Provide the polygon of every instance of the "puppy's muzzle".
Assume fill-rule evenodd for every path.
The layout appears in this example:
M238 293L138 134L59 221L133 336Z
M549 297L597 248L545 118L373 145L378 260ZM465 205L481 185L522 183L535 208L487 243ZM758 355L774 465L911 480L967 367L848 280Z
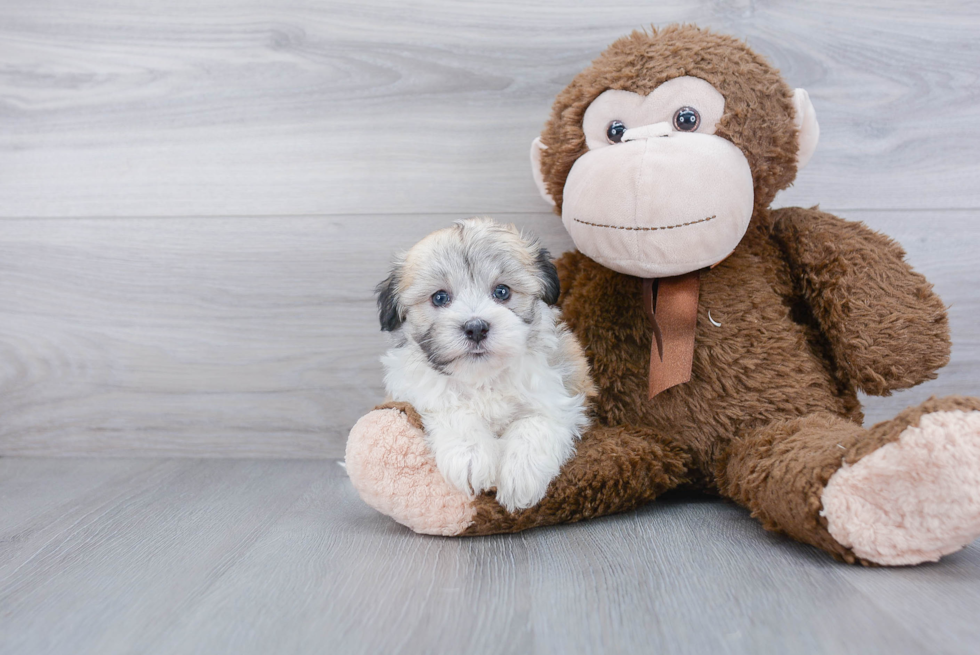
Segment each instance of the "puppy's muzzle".
M490 325L485 321L481 319L471 319L462 325L462 329L467 339L478 344L486 338L490 329Z

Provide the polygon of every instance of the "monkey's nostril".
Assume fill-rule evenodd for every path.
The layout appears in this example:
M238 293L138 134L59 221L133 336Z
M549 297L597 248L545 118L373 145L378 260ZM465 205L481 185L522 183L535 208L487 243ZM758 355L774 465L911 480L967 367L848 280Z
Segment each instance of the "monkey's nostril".
M472 341L478 344L485 339L491 326L485 321L481 319L471 319L462 326L463 331L467 339Z

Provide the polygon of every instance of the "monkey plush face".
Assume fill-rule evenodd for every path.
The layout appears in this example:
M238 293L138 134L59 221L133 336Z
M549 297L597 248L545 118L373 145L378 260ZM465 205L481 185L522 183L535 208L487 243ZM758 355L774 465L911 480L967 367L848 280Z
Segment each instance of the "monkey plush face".
M615 43L559 96L544 135L531 145L535 179L544 197L554 203L580 252L618 272L648 278L678 275L718 263L734 249L748 228L755 208L769 205L776 191L788 185L815 147L818 129L806 92L790 92L774 70L739 41L687 26L633 35Z
M648 278L677 275L717 263L732 251L747 230L753 207L752 173L744 154L728 140L714 135L726 105L723 96L706 81L685 75L665 82L647 96L620 90L606 90L588 106L582 125L588 149L574 164L566 180L562 216L565 227L583 253L613 270Z

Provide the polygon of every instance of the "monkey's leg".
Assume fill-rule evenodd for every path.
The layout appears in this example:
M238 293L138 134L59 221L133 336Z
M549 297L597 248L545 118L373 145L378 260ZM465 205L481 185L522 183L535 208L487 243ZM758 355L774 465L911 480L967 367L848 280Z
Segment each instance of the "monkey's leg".
M435 461L426 444L421 418L408 403L387 403L365 415L353 426L348 438L345 461L346 469L354 487L367 504L418 533L451 536L458 535L472 523L475 512L471 499L444 479L437 469Z
M577 443L576 454L562 468L558 476L552 481L544 498L536 506L510 514L489 495L478 496L473 503L475 513L473 521L463 534L476 535L515 532L534 527L577 521L634 509L652 500L657 496L686 482L689 457L680 447L649 429L634 426L594 427Z
M389 404L366 415L352 429L348 442L346 465L351 479L363 499L374 508L417 532L450 536L514 532L534 527L579 520L634 509L684 482L689 458L679 447L644 428L594 428L579 441L575 455L552 482L544 499L534 507L510 514L498 504L491 493L470 498L444 481L426 447L421 422L412 408L404 404Z
M980 399L951 397L940 399L933 398L867 430L832 414L817 414L774 423L736 440L717 465L718 483L722 493L751 509L764 526L825 550L844 561L896 565L934 561L965 546L980 534Z

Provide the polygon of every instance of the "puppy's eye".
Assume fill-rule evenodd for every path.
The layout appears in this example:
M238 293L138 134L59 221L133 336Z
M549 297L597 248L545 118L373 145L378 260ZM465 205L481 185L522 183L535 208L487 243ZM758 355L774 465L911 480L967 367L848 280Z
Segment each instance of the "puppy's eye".
M622 137L627 128L623 122L618 120L613 120L607 127L607 138L612 143L619 143L622 141Z
M691 132L698 129L700 122L700 116L698 111L694 107L686 106L681 108L675 113L673 121L674 127L677 131Z
M501 284L496 287L493 292L493 296L495 300L502 302L508 300L511 294L511 292L508 286Z
M441 307L449 304L451 299L449 293L444 290L440 290L436 292L431 296L432 304L437 307Z

